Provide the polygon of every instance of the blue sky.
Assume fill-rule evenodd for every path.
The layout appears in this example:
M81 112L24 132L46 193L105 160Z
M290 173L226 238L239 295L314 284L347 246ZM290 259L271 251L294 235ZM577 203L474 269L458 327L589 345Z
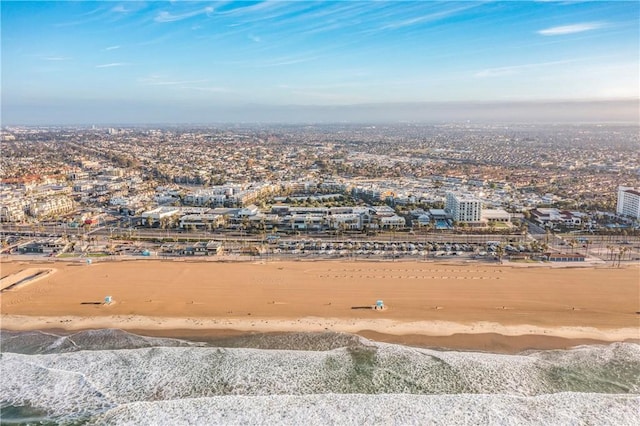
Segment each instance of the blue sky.
M577 1L502 2L356 1L320 2L303 1L207 2L70 1L66 2L2 1L2 122L51 117L69 121L116 120L123 114L132 120L174 115L182 122L194 111L221 111L228 108L251 111L295 105L331 107L359 104L384 104L426 102L481 102L634 99L639 98L640 3L636 1L581 2Z

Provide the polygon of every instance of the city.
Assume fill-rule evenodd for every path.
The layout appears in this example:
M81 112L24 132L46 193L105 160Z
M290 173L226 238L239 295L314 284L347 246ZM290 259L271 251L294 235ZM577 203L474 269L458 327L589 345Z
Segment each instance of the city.
M640 425L640 1L559 0L477 1L469 0L188 0L30 1L0 0L1 95L0 117L0 424L191 425L452 425Z
M401 124L389 125L240 126L160 128L41 128L15 127L3 128L1 205L3 254L40 254L54 258L112 258L119 255L151 257L216 255L225 259L285 258L426 259L437 257L505 261L584 261L586 257L607 262L640 260L637 189L640 185L639 139L636 126L604 125L479 125L467 124L438 125Z

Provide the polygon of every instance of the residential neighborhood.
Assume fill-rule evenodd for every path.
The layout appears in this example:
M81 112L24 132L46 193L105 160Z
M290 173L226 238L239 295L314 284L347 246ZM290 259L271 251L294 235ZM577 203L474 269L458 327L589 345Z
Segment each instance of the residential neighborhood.
M623 126L558 128L451 125L392 125L386 126L320 125L314 126L155 129L149 128L4 128L2 132L2 182L0 186L0 214L4 252L64 255L73 254L131 252L130 242L142 243L137 253L169 255L260 254L296 250L325 255L335 242L338 255L386 253L386 242L405 244L388 251L425 259L428 252L486 254L498 258L497 248L514 257L532 257L523 253L544 253L554 241L575 242L578 235L637 241L639 233L640 160L634 147L638 141L637 132ZM379 241L381 250L367 249L361 243ZM467 248L453 249L452 244L467 243ZM485 242L499 240L493 248Z

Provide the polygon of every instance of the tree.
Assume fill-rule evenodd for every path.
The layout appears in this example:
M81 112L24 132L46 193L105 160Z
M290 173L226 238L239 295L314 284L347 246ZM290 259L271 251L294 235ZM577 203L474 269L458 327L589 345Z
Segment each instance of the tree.
M502 264L502 259L504 255L504 249L502 245L503 244L501 244L496 247L496 254L498 258L499 263Z
M609 253L609 260L612 260L612 266L615 266L614 251L615 250L614 246L610 245L607 245L607 249Z
M571 247L573 253L574 251L575 253L575 248L577 245L577 240L575 239L571 239L569 242L569 246Z
M622 267L621 266L621 261L624 256L624 254L631 250L627 247L619 247L618 250L618 268Z

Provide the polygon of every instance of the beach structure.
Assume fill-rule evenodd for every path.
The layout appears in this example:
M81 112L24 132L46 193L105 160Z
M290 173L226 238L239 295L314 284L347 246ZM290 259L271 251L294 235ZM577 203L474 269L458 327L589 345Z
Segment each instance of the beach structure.
M92 263L92 259L86 259L86 263L87 265L91 265Z
M383 300L377 300L375 305L374 308L376 310L381 310L385 309Z
M112 303L112 296L105 296L104 303L108 305L108 304Z

